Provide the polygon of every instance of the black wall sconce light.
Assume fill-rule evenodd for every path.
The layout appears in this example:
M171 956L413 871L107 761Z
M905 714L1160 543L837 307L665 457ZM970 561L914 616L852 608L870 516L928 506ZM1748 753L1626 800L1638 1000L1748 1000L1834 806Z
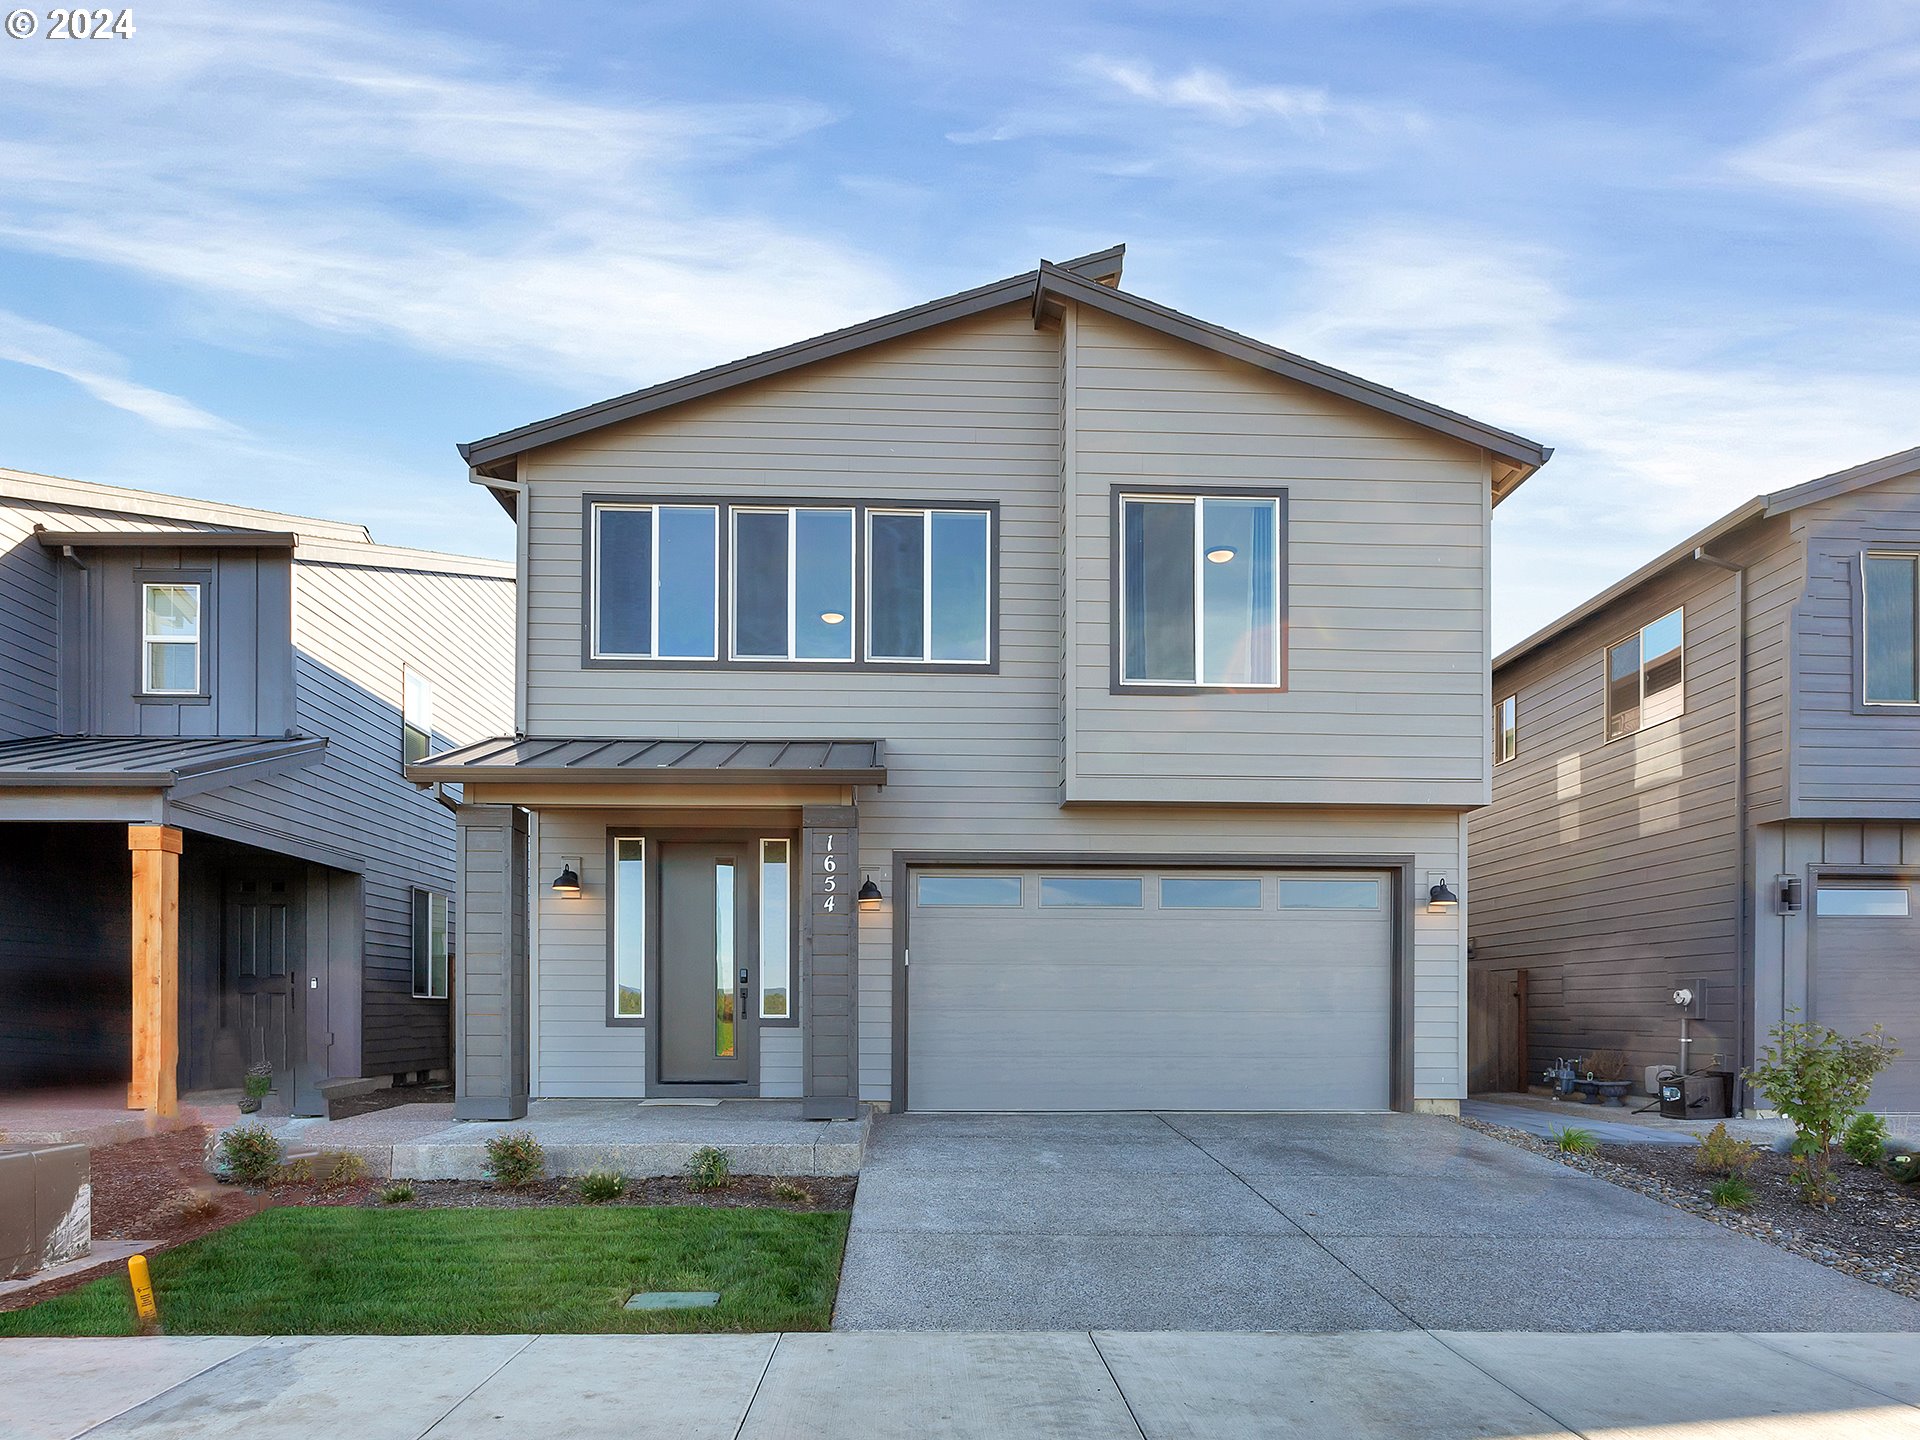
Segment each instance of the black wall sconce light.
M582 885L578 867L580 863L579 857L563 857L563 868L550 885L551 891L556 895L568 898L578 898L582 893Z
M1441 914L1457 911L1459 904L1459 897L1450 887L1445 877L1442 875L1430 886L1427 907L1428 913Z
M882 902L882 893L876 883L868 875L857 893L858 907L862 910L878 910Z
M1804 898L1803 881L1799 876L1782 874L1776 878L1776 911L1781 914L1798 914L1804 909Z

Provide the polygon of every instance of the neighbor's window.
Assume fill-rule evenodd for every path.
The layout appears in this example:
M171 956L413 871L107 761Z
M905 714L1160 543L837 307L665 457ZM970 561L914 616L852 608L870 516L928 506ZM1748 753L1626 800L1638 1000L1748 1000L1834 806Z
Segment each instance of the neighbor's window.
M449 897L443 893L415 889L413 896L412 993L417 998L444 999L448 997L450 936L449 921Z
M644 839L622 837L614 840L612 898L612 1013L615 1020L644 1018L646 910Z
M1517 697L1509 696L1500 700L1496 708L1496 733L1495 764L1513 760L1517 752Z
M949 876L921 875L917 881L917 897L919 905L926 907L1019 907L1023 901L1020 876Z
M719 558L719 514L716 506L662 504L657 506L596 506L593 511L593 561L592 654L603 657L713 660L717 657L717 581Z
M1868 553L1863 558L1863 701L1871 705L1920 705L1920 613L1920 555Z
M201 688L201 585L188 583L143 584L143 644L144 692L150 694L197 694Z
M1142 904L1142 882L1139 878L1088 876L1042 876L1040 904L1044 907L1110 907L1139 908Z
M1826 917L1874 918L1879 917L1906 917L1909 913L1910 893L1907 888L1832 887L1823 885L1816 890L1816 915Z
M761 841L760 906L760 953L761 1017L784 1019L793 1015L791 987L791 896L790 841L783 839L768 839Z
M990 657L990 523L986 510L879 509L868 512L868 594L867 655L870 660L985 663Z
M403 666L403 704L402 723L403 759L406 764L425 760L431 748L432 714L432 688L430 680L419 670L411 666Z
M1120 502L1120 643L1122 683L1274 687L1279 681L1278 570L1281 507L1278 497L1124 495Z
M1684 613L1678 608L1643 627L1638 633L1609 647L1606 654L1607 673L1605 738L1610 741L1677 717L1683 712L1684 682L1683 665Z
M843 661L853 660L853 620L854 522L851 508L736 508L732 512L732 655L737 658Z
M1369 879L1281 879L1276 882L1279 906L1285 909L1377 909L1380 902L1379 881Z

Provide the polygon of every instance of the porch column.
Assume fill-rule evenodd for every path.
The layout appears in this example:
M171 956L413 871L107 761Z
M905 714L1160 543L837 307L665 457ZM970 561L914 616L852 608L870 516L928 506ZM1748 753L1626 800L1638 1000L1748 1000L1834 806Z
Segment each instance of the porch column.
M457 941L452 996L456 1119L511 1120L526 1116L529 1096L528 888L527 821L526 812L510 805L463 805L458 813L458 884L455 919Z
M131 859L131 963L132 997L131 1073L128 1095L128 1109L145 1109L160 1117L176 1115L179 1008L179 858L183 849L182 831L171 826L132 824L127 828Z
M802 842L806 865L808 904L802 933L803 1117L811 1119L853 1118L858 1114L857 1017L857 932L856 897L860 882L857 811L853 806L807 805L802 810Z

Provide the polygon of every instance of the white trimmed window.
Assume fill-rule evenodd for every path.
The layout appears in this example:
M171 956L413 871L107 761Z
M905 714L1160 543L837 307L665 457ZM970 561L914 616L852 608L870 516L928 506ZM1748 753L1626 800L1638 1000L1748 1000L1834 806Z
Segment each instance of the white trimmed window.
M1124 494L1119 500L1118 635L1120 682L1156 686L1276 687L1280 682L1279 572L1281 509L1279 496Z
M990 660L990 516L982 509L885 509L868 511L867 656L871 661L985 664Z
M1862 700L1866 705L1920 705L1920 554L1869 552L1863 556L1862 655Z
M596 658L645 658L711 660L717 658L717 581L719 562L719 513L716 505L598 505L592 511L593 560L592 653Z
M152 695L197 694L201 691L202 662L201 649L202 587L196 583L146 583L142 587L143 635L143 691Z
M1511 695L1501 699L1496 706L1495 723L1495 745L1494 760L1497 765L1513 760L1517 753L1517 697Z
M415 763L425 759L431 749L433 697L431 681L416 667L403 665L402 732L404 763Z
M792 972L791 842L785 839L765 839L761 841L760 898L760 1017L766 1019L792 1019L794 1014Z
M645 1017L647 908L646 903L645 840L638 837L617 837L613 843L610 1003L612 1021L639 1021Z
M446 999L449 993L449 964L450 946L449 897L443 893L415 889L413 896L412 994L417 998Z
M733 658L845 662L853 660L854 514L852 508L740 507L731 510L732 629L731 652Z
M1684 610L1675 609L1606 649L1606 740L1611 741L1681 716L1684 709Z

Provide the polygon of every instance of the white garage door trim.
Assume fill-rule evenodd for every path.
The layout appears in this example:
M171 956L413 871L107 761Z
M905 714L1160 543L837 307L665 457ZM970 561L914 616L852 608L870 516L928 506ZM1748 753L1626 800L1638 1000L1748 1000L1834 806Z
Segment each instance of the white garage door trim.
M931 869L999 867L1023 870L1046 868L1066 871L1217 870L1383 872L1389 912L1391 993L1388 1093L1393 1110L1412 1110L1413 996L1413 921L1411 905L1416 857L1408 855L1294 855L1246 853L1089 855L1053 852L896 852L893 858L892 1049L892 1107L898 1111L911 1110L909 1012L912 891L914 872Z

